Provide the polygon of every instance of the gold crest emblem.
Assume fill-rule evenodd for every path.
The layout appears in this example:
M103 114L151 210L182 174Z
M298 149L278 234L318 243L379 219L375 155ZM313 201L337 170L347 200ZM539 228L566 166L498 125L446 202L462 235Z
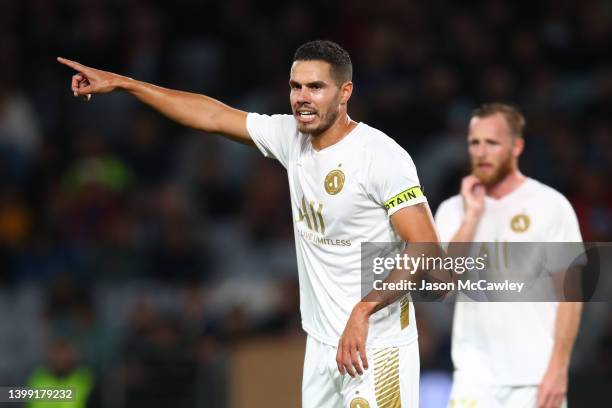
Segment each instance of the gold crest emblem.
M358 397L356 398L354 398L350 403L350 408L370 408L370 406L368 402L364 398Z
M514 232L521 233L525 232L529 227L530 225L530 219L527 215L523 214L518 214L520 215L515 215L511 220L510 224L511 228Z
M339 193L342 189L345 181L345 175L340 169L336 169L329 172L325 178L324 185L326 192L331 195L335 195Z

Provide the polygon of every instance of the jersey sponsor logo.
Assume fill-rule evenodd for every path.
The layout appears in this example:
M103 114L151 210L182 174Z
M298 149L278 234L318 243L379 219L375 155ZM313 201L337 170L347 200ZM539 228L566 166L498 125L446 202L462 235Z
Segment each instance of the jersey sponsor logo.
M415 200L416 199L424 196L421 186L414 186L394 196L388 200L384 202L385 209L388 211L398 205Z
M326 238L318 235L313 232L309 231L304 231L298 228L299 234L306 240L316 245L322 245L344 247L348 247L352 245L351 240L347 239L342 239Z
M326 226L323 215L323 204L312 201L308 201L304 195L298 208L298 217L293 220L297 223L303 223L301 227L297 226L297 230L304 239L317 245L335 246L348 247L352 245L351 240L345 237L326 237Z
M298 208L298 212L299 216L296 222L305 222L309 230L325 234L325 224L322 213L323 211L323 204L319 203L315 211L315 202L311 201L307 204L306 198L303 195L301 202L301 208Z
M527 215L523 214L519 214L514 216L511 220L510 225L512 230L517 233L521 233L526 232L530 225L530 219Z
M349 407L352 408L370 408L370 403L369 405L368 401L361 397L355 397L350 403Z
M342 189L344 185L345 180L345 176L343 172L339 169L335 169L330 171L325 178L324 183L324 187L326 192L331 195L335 195L339 193Z

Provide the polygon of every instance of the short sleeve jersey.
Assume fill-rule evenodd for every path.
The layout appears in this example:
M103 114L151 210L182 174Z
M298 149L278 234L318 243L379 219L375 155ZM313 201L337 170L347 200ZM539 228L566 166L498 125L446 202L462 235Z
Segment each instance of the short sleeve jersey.
M539 384L548 364L554 343L554 327L558 302L469 302L464 299L455 304L452 340L452 357L455 369L474 376L487 383L517 386ZM472 242L487 243L491 253L505 250L499 247L509 242L582 242L576 215L571 205L565 197L555 190L529 177L515 191L499 200L485 197L485 208ZM458 195L445 200L438 208L435 218L442 242L449 242L460 227L464 213L462 198ZM557 260L548 260L542 268L551 269Z
M385 134L363 123L359 123L353 130L337 143L318 151L312 147L311 136L300 133L292 115L263 115L252 113L247 116L247 129L259 150L267 157L276 159L287 169L294 228L300 288L300 305L304 330L318 340L333 346L337 345L352 309L362 299L361 242L401 242L400 237L395 233L390 220L391 215L405 207L426 202L419 183L415 166L407 152ZM389 347L409 344L417 338L414 310L404 298L371 316L367 347Z

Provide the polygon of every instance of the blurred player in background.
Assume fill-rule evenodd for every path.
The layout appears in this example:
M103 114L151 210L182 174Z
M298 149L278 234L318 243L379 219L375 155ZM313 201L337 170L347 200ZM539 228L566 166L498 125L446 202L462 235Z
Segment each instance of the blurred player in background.
M572 349L579 325L582 303L548 303L518 302L510 303L464 302L458 301L455 306L452 340L452 357L455 369L450 404L454 408L483 407L537 407L556 408L564 406L568 385L568 371ZM518 159L524 148L523 134L525 119L517 109L506 104L495 103L482 106L474 112L469 125L468 147L473 173L463 179L459 195L449 198L441 204L436 214L436 222L443 242L582 242L577 219L573 209L565 197L550 187L523 175L518 168Z
M314 41L303 45L296 51L290 73L290 101L293 115L262 115L234 109L206 96L166 89L119 75L87 67L62 58L57 60L79 72L72 79L73 95L89 99L92 94L123 90L182 125L207 132L218 133L241 143L257 147L265 156L277 159L288 172L299 274L302 323L308 334L302 391L303 408L343 407L352 408L418 406L419 359L414 311L406 296L388 306L382 302L361 302L361 242L438 242L433 219L419 184L416 169L409 154L385 134L365 124L353 121L347 114L347 104L353 91L351 59L347 52L331 41Z

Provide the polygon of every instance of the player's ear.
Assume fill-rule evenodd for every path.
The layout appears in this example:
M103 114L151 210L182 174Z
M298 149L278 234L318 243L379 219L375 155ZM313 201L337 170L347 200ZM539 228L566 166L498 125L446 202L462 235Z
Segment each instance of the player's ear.
M514 157L519 157L522 153L524 149L525 142L523 137L515 137L513 143L513 153Z
M340 90L341 97L340 100L340 104L343 105L347 104L347 103L350 98L352 94L353 88L353 84L351 81L347 81L341 85Z

